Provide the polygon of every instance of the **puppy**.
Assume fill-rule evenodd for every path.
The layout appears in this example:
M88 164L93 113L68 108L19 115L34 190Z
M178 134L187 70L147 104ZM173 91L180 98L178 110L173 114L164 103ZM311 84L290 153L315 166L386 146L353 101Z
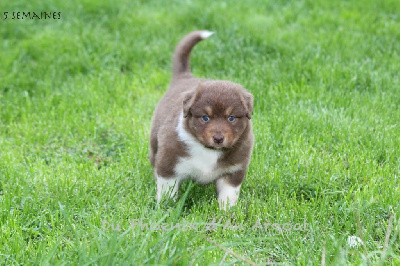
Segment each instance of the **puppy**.
M227 81L218 81L201 79L193 77L190 68L189 59L191 50L198 42L209 37L213 33L208 31L195 31L184 37L177 46L173 57L172 74L172 80L169 88L155 109L151 131L149 160L154 168L154 175L157 181L157 201L161 200L162 196L167 195L176 201L179 184L182 180L190 178L201 184L215 182L217 190L220 209L225 209L236 205L242 183L249 165L253 146L253 134L250 120L253 108L253 96L240 85Z

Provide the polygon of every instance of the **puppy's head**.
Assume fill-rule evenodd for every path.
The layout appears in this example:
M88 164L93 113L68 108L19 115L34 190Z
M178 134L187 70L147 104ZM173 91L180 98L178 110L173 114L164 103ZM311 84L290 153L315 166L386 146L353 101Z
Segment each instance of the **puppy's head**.
M183 103L183 114L185 118L185 125L187 130L199 141L206 147L216 149L231 148L240 138L249 124L253 108L253 96L240 85L226 81L205 81L200 84L194 93L188 93L185 97Z

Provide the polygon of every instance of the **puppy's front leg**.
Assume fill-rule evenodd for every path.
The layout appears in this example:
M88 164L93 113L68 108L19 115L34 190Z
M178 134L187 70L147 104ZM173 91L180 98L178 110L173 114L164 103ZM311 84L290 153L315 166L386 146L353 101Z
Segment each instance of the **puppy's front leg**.
M231 207L236 205L239 196L241 184L243 180L245 174L240 171L240 172L220 178L216 181L216 186L218 195L218 199L219 205L221 210L225 210L230 208Z
M173 198L174 201L176 201L178 195L177 194L179 186L179 179L174 177L166 178L156 175L157 183L157 193L156 198L159 203L163 196L167 196L169 198Z

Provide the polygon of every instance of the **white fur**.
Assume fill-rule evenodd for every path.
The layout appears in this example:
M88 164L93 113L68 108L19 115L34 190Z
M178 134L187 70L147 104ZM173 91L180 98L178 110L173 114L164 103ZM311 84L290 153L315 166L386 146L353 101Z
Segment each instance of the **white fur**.
M204 184L212 182L224 174L232 173L241 169L242 165L235 165L223 168L222 167L218 167L217 162L223 151L206 148L183 128L183 115L182 113L177 128L177 130L179 139L185 143L188 147L189 156L187 157L180 158L175 168L175 172L180 180L188 178L192 178L198 182Z
M208 38L209 37L213 34L215 33L210 31L204 30L206 31L202 31L200 35L201 38L204 39Z
M177 196L177 194L179 186L179 180L175 178L164 178L160 176L157 175L157 197L156 195L157 202L160 202L161 198L166 194L169 198L173 198L176 202Z
M236 205L238 197L239 197L240 189L241 185L235 187L228 183L224 178L221 178L216 181L216 185L218 193L218 200L220 208L221 209L226 210L226 209Z

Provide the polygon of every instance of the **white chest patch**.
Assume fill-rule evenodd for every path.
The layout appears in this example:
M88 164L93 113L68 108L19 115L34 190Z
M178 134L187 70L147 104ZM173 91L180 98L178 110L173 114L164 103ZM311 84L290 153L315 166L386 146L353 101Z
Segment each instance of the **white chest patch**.
M183 115L181 115L177 128L179 139L187 145L189 156L187 157L180 158L175 167L175 173L180 180L188 178L192 178L200 183L209 183L227 173L231 173L241 169L241 165L235 165L227 167L219 167L217 162L222 155L222 151L214 150L206 148L183 128Z

